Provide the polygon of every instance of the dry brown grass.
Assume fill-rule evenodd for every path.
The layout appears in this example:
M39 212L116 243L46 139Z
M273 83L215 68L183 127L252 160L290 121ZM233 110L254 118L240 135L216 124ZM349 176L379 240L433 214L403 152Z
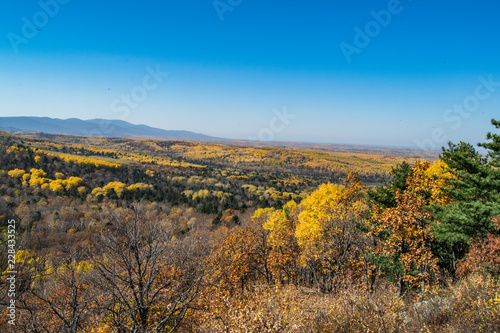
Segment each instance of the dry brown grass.
M191 329L198 332L446 332L500 332L500 300L495 296L500 296L500 286L491 278L475 275L461 281L451 287L438 290L426 296L423 302L412 302L405 298L397 296L397 290L390 284L381 284L374 293L367 292L361 287L349 287L335 294L322 294L313 290L288 286L282 288L263 286L256 287L252 290L219 295L211 298L205 312L192 312L190 323L194 324Z

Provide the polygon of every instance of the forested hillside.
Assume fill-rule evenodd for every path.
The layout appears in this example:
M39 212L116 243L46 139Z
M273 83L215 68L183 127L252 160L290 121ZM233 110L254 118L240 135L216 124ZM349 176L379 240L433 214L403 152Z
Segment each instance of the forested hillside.
M420 159L417 155L391 154L390 150L367 152L296 147L269 147L187 141L86 137L41 134L19 135L0 132L0 151L1 305L0 330L7 332L413 332L500 332L500 135L489 132L479 151L468 143L450 143L437 158ZM492 120L495 130L500 129L500 122ZM7 325L13 314L16 326Z

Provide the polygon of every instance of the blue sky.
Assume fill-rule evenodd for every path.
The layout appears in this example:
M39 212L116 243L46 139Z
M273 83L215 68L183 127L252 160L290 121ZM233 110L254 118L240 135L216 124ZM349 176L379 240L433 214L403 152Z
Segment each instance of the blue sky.
M496 1L403 0L377 1L344 0L334 1L191 0L175 1L97 1L58 0L26 1L4 0L0 5L0 116L24 115L90 119L95 118L117 119L168 129L181 129L227 138L406 146L439 147L448 140L478 143L491 128L490 118L500 118L500 4ZM158 70L157 81L150 74Z

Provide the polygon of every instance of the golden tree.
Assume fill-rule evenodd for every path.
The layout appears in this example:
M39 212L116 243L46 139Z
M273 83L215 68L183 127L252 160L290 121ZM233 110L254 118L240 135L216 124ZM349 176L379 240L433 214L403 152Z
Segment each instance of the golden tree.
M295 236L302 251L301 260L302 264L308 266L311 270L314 282L322 291L332 291L340 281L339 277L346 274L349 269L359 265L360 259L360 248L364 243L364 237L362 229L365 224L363 214L366 209L362 192L365 188L355 174L350 173L343 185L326 184L322 185L302 202L304 209L299 215Z
M292 283L297 284L302 270L298 260L301 252L295 236L296 228L298 221L298 217L301 207L296 204L295 201L291 201L284 205L282 210L266 209L261 209L257 210L253 217L254 220L260 220L264 219L263 228L269 230L268 243L271 248L269 255L269 262L271 271L276 282L282 283Z

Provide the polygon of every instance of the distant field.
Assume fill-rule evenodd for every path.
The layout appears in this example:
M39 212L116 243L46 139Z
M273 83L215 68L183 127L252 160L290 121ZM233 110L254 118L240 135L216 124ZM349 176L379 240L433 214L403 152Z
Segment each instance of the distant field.
M219 167L265 172L281 171L297 175L306 175L327 180L342 178L352 171L356 172L368 183L379 183L383 175L388 173L393 166L404 161L411 163L418 159L434 160L438 157L438 153L402 148L323 144L289 143L260 143L243 141L211 142L191 141L82 137L58 135L30 134L23 137L35 140L37 146L45 146L53 150L57 143L76 153L106 161L120 164L137 163L148 163L170 165L180 164L202 166L215 165Z

